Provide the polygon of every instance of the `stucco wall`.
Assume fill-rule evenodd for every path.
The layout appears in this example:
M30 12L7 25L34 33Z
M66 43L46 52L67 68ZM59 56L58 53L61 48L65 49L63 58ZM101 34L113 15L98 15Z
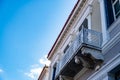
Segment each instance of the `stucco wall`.
M92 29L97 31L101 32L101 22L100 9L100 5L98 1L99 0L94 0L92 4L92 15L91 19L92 17L91 22L92 22L91 27Z

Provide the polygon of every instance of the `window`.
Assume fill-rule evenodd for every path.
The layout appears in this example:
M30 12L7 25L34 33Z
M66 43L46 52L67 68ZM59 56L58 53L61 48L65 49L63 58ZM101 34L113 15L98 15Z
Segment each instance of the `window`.
M56 71L56 67L57 63L55 63L53 67L52 79L53 80L55 80Z
M120 70L116 72L115 75L115 80L120 80Z
M81 31L82 27L84 28L88 28L88 19L85 19L79 28L79 31Z
M67 45L64 50L64 53L66 53L67 49L68 51L69 45Z
M108 73L109 79L110 80L120 80L120 65L119 65L113 69Z
M106 17L107 23L107 27L108 29L110 25L114 22L114 18L112 5L111 0L107 0L103 1L105 2L105 7Z
M120 0L112 0L112 2L111 0L112 4L114 16L115 19L119 17L120 15Z
M120 15L120 0L106 0L104 1L105 3L105 9L107 22L107 28L109 28L109 27Z

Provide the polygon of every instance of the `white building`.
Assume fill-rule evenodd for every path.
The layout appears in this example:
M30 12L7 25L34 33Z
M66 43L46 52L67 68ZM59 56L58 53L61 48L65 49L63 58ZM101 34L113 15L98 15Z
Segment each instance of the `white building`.
M49 76L48 80L120 80L120 0L78 0L67 20L64 25L62 30L59 35L50 51L47 58L51 61L51 63L49 69Z

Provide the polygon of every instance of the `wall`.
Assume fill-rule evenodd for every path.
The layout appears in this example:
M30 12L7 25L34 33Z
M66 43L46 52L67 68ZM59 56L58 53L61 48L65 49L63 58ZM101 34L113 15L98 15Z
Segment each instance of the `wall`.
M95 30L99 32L102 32L101 27L101 22L100 9L100 5L98 1L99 0L94 0L92 4L92 15L91 19L92 17L91 21L92 23L91 27L94 31Z

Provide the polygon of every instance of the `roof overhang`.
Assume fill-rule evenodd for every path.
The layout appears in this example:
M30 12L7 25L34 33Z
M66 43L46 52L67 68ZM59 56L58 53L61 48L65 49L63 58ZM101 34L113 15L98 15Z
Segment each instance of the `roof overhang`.
M48 57L49 61L53 54L52 53L52 52L54 49L60 38L62 33L64 32L65 28L69 21L75 10L75 9L77 6L80 0L78 0L70 14L68 18L63 27L56 40L48 54L47 59Z
M76 18L76 14L77 16L80 11L83 5L83 3L87 0L78 0L71 12L63 27L57 38L52 47L48 54L47 58L50 60L53 55L55 50L56 50L56 48L60 43L62 41L61 37L62 38L67 31L68 29L68 27L70 27L72 23L73 23L75 18Z

